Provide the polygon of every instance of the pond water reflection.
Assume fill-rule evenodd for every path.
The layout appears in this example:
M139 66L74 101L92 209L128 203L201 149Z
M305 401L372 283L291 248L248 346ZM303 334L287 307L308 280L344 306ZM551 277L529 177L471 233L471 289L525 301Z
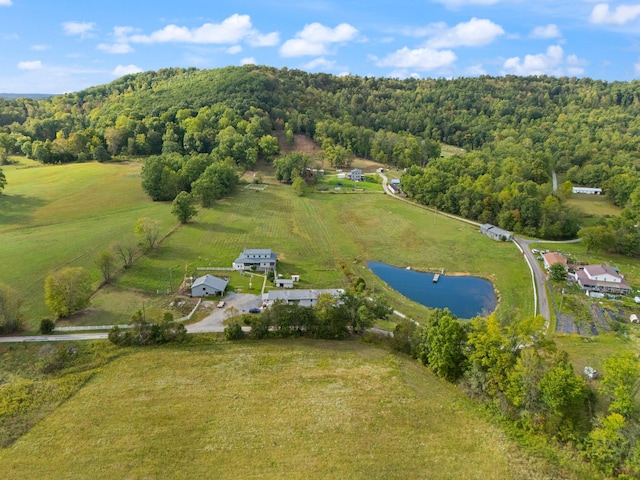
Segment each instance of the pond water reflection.
M434 274L414 271L392 266L384 263L370 261L367 267L392 288L411 300L431 308L448 308L456 317L468 319L477 316L486 316L495 310L497 304L497 300L493 286L491 282L483 278L468 276L440 276L438 283L433 283Z

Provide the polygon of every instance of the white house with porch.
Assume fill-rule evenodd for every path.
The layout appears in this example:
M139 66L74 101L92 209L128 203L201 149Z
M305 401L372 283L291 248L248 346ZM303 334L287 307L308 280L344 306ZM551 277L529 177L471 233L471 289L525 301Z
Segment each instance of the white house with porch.
M237 271L252 270L266 271L275 269L277 261L277 254L269 249L245 249L233 263L232 268Z
M611 267L599 264L588 265L580 269L575 272L575 277L578 283L583 290L607 293L616 294L627 294L631 292L631 288L625 280L624 277Z

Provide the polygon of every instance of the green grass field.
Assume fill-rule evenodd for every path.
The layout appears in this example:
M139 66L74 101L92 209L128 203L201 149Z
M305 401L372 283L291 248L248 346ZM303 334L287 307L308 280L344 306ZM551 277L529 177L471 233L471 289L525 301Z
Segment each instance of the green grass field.
M569 206L577 208L583 215L582 225L586 227L595 225L602 219L619 215L622 209L616 206L610 201L606 195L573 194L567 202Z
M426 368L401 356L361 343L299 340L232 344L204 342L186 347L170 347L134 351L101 368L72 398L65 402L12 445L0 451L0 468L7 478L93 478L215 478L219 479L272 478L330 478L529 479L576 478L524 453L495 426L483 419L476 407L451 385L432 376Z
M380 292L384 292L395 307L417 318L425 315L425 309L393 293L365 268L368 260L379 260L416 269L444 268L451 273L469 273L486 277L494 282L505 310L531 314L531 290L528 271L514 245L496 243L480 235L473 227L394 200L384 195L329 195L325 193L312 193L305 197L297 197L291 187L274 182L264 191L239 189L238 193L206 210L201 210L192 223L173 230L176 224L167 203L151 202L141 189L138 163L110 164L91 163L44 167L21 158L19 163L5 168L8 186L0 200L0 257L5 261L0 280L26 294L24 312L30 329L36 329L41 318L50 315L44 304L43 280L49 272L65 266L82 266L91 270L97 287L100 273L94 263L97 254L117 240L133 236L133 226L138 218L151 217L161 221L164 232L172 231L159 248L136 261L134 267L120 274L116 281L116 297L113 289L98 292L87 315L74 317L70 323L91 324L124 322L145 304L158 308L168 308L172 295L157 297L157 292L175 291L185 275L193 275L197 266L229 266L244 247L268 247L279 253L279 273L302 275L301 288L343 287L349 284L345 274L363 277ZM125 289L138 296L123 306L123 293Z
M150 217L159 220L165 233L177 223L170 213L170 205L151 202L141 189L139 176L140 164L107 164L91 163L56 166L44 166L20 157L18 164L3 167L8 184L0 198L0 258L2 262L0 281L13 287L21 294L25 302L23 310L30 328L36 327L42 317L51 315L44 304L44 279L49 272L67 266L81 266L89 269L97 286L100 277L94 262L97 254L117 240L134 235L134 224L139 217Z
M229 266L243 248L270 248L279 254L278 273L302 275L299 288L337 288L349 285L345 272L354 277L361 276L377 291L385 294L396 308L418 319L426 314L426 309L395 294L367 269L366 262L370 260L385 261L398 266L410 265L416 269L445 268L448 273L469 273L489 278L494 282L505 310L517 310L526 316L532 313L532 296L529 272L515 245L495 242L479 234L473 227L397 201L385 195L334 195L314 193L304 197L297 197L290 186L273 184L263 191L240 189L237 194L209 209L200 211L194 221L173 232L157 251L143 258L118 280L118 287L154 291L168 288L169 271L193 274L197 266Z

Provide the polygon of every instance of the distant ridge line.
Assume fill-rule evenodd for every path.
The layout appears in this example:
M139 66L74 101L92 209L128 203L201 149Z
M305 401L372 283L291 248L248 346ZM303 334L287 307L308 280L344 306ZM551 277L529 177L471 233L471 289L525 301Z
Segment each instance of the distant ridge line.
M27 98L37 100L47 98L55 95L56 94L33 93L0 93L0 98L12 100L13 99L23 98Z

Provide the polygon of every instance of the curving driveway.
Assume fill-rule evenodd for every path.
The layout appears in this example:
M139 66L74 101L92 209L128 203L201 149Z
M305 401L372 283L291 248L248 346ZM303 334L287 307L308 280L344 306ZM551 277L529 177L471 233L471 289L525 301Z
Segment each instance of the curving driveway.
M248 313L250 308L260 308L262 304L261 296L256 294L234 293L232 292L223 297L226 305L222 308L216 308L217 301L203 302L202 306L212 309L208 316L202 320L193 324L187 325L187 333L223 332L225 328L223 321L227 318L228 314L227 309L232 308L236 308L236 314Z

